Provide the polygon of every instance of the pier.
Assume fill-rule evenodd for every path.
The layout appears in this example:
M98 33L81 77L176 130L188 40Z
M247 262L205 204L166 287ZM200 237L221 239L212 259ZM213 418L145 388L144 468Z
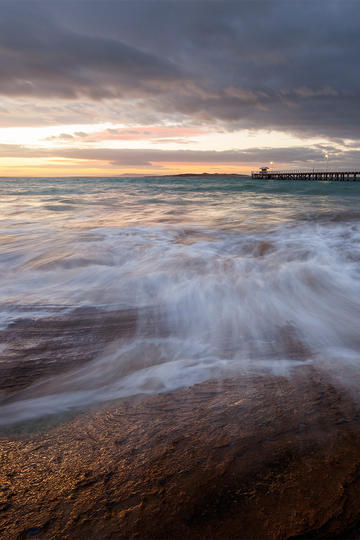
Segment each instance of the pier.
M351 182L360 181L360 170L352 171L321 171L317 170L305 171L294 170L288 171L279 171L271 170L267 167L262 167L257 171L252 171L251 174L252 179L281 180L290 180L313 181L334 181Z

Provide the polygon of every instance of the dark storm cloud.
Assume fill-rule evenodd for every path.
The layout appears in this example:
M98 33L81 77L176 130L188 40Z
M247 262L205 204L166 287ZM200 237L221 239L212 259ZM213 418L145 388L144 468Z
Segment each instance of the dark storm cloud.
M0 49L1 53L0 92L4 95L17 96L57 97L69 99L85 96L95 99L117 97L127 97L152 93L163 85L171 85L174 81L181 80L183 76L177 66L168 60L125 44L120 39L76 33L71 27L57 24L54 18L46 14L46 7L45 3L29 1L25 5L20 2L3 6L3 16L0 22ZM28 8L33 5L34 11ZM23 6L25 13L19 8ZM43 5L45 13L40 9Z
M121 114L121 99L125 110L130 99L141 100L140 107L131 111L136 122L147 110L156 111L160 119L166 119L170 115L205 123L218 122L228 130L240 127L282 129L305 135L324 134L336 137L360 138L360 76L357 68L360 48L360 34L358 27L360 4L356 1L319 0L315 2L303 1L244 1L240 2L180 1L85 2L64 0L58 1L1 1L0 36L0 94L10 96L60 98L80 103L85 99L100 101L120 98L113 115Z
M313 147L253 148L239 150L219 151L166 150L150 149L123 149L101 148L58 148L44 149L12 144L0 144L0 158L14 158L18 157L33 158L59 158L73 160L91 160L105 162L113 166L144 167L150 167L155 164L178 163L239 164L267 163L271 161L297 166L313 164L317 166L325 165L324 154L327 153L332 164L339 163L346 163L351 167L359 161L360 151L356 150L341 151L335 147L327 145L317 145Z

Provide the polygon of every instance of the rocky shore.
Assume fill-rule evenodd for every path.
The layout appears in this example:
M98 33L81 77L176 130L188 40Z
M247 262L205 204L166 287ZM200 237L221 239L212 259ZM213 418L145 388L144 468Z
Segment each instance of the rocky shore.
M253 539L332 538L355 527L360 516L360 437L359 408L318 375L307 370L294 379L272 378L246 378L209 382L167 394L129 400L98 410L83 413L60 425L32 434L3 434L1 441L1 484L0 529L2 538L23 538L35 536L49 538L245 538Z
M223 380L214 380L168 393L131 398L43 422L3 429L0 440L0 536L5 539L37 537L63 539L115 538L164 539L271 539L358 538L357 531L360 519L360 402L333 383L312 365L297 367L291 377L263 376L244 376ZM3 394L6 401L25 386L24 379L16 376L16 370L5 376L10 357L3 365ZM29 337L25 332L6 335L13 355ZM110 317L106 324L109 339L113 339L120 327ZM40 350L33 357L38 370L46 371L44 358L36 364ZM96 341L105 334L99 317ZM84 350L81 356L80 340L76 350L84 363ZM20 387L11 386L10 380L18 380ZM128 317L128 332L133 328ZM51 324L46 329L51 335Z

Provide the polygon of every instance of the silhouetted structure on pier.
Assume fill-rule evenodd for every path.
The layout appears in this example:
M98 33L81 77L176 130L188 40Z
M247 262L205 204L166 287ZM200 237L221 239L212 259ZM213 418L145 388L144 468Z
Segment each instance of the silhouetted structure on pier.
M251 175L252 179L283 180L292 180L315 181L360 181L360 170L354 171L318 171L314 170L310 171L273 171L266 167L262 167L257 171L252 171Z

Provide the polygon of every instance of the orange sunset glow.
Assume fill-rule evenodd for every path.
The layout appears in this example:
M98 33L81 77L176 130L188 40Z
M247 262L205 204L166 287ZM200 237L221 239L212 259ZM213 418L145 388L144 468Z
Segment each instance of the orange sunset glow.
M1 144L0 149L0 176L69 176L73 175L98 176L109 176L138 174L167 175L183 173L210 173L249 174L251 170L257 167L261 156L265 162L279 167L288 165L288 155L300 153L304 143L303 138L284 132L260 130L239 130L230 132L207 125L160 125L114 124L107 122L103 124L88 124L23 127L0 127ZM319 137L310 137L307 142L311 147L311 159L307 161L313 165L321 163L324 159L323 148L325 141ZM343 143L336 143L334 152L342 152ZM270 140L273 146L268 146Z

